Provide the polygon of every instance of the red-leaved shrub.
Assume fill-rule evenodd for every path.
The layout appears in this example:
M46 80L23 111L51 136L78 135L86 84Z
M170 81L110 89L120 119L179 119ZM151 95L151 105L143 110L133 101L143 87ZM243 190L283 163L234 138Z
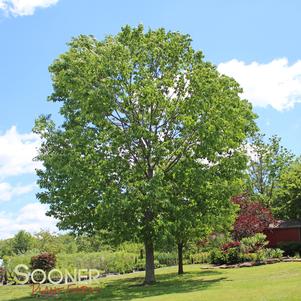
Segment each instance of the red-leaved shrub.
M54 268L55 268L56 261L56 257L54 254L45 252L31 258L31 262L30 263L32 270L37 269L41 269L47 272Z
M240 242L238 241L233 241L228 243L227 243L222 246L222 250L223 252L227 252L229 250L227 249L235 248L239 248L240 246Z
M257 233L262 233L266 229L267 229L269 225L275 222L275 221L270 210L261 203L257 201L251 201L247 195L241 195L231 198L234 203L239 205L240 209L239 214L234 224L234 229L233 234L234 238L239 240L244 237L254 236Z

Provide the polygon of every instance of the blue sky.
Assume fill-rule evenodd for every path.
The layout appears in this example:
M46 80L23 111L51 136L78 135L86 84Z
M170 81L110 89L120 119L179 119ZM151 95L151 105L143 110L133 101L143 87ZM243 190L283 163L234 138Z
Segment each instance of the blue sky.
M175 30L192 35L194 48L204 51L206 59L216 64L221 72L233 76L245 89L244 97L248 98L254 105L254 109L259 115L258 123L263 132L268 135L277 134L282 138L283 144L296 154L301 155L301 139L299 139L301 128L301 58L299 37L301 1L263 0L215 0L207 1L177 0L153 1L45 0L0 0L0 101L1 105L0 116L0 238L9 236L22 228L32 232L38 231L41 227L55 230L54 221L44 215L45 207L39 204L35 197L36 191L34 169L37 163L30 162L40 142L31 132L35 117L43 113L51 113L57 116L57 106L46 101L47 97L51 92L51 81L47 68L56 57L67 49L66 44L72 37L81 34L92 34L101 40L105 35L117 33L122 25L129 24L135 26L141 23L150 28L164 27L169 30Z

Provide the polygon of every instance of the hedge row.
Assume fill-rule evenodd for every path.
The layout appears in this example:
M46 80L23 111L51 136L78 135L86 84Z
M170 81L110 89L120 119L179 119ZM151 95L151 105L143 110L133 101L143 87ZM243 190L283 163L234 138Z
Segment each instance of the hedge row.
M67 270L71 273L76 269L96 269L103 273L125 273L137 270L145 270L145 259L140 257L135 253L131 253L123 251L112 252L108 251L102 252L86 253L64 254L58 254L56 257L56 263L55 267L63 271ZM4 264L6 269L12 272L17 265L24 264L30 267L32 258L38 254L29 254L27 255L22 255L4 258ZM155 253L155 264L156 268L166 266L177 265L177 255L172 253Z

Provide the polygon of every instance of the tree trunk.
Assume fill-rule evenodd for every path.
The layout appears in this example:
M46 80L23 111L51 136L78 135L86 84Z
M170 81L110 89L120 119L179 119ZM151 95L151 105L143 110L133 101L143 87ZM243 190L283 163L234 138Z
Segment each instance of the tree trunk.
M154 284L155 282L155 274L154 255L154 251L153 242L151 239L145 241L145 248L146 266L145 277L144 284Z
M183 242L181 241L179 242L178 243L178 275L184 274L183 267Z

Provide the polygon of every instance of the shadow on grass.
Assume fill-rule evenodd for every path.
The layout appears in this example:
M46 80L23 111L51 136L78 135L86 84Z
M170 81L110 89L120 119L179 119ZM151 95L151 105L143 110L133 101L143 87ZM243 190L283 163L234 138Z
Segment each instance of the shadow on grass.
M226 279L225 277L221 277L220 272L207 270L209 271L198 271L188 272L180 276L175 273L158 274L156 277L157 279L157 283L150 286L140 286L143 281L143 277L134 277L123 279L108 279L104 286L102 281L98 284L92 286L96 288L100 286L100 291L96 293L83 295L84 294L76 294L62 295L58 297L44 297L40 298L30 297L21 298L12 300L22 301L37 300L62 300L66 301L77 300L97 301L100 300L123 301L139 298L152 297L171 294L184 293L205 290Z

